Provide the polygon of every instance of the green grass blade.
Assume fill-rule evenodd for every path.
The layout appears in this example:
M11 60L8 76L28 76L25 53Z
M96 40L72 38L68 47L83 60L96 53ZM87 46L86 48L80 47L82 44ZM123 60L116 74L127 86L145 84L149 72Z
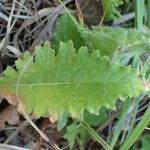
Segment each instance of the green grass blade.
M110 147L102 137L96 132L85 122L83 123L88 132L92 135L95 140L100 143L105 150L110 150Z
M131 103L130 99L127 99L124 104L121 117L116 127L111 141L111 146L110 144L111 148L112 149L113 149L117 141L121 131L124 126L126 120L126 116L130 105L131 104L130 101Z
M147 22L149 29L150 27L150 0L147 0Z
M144 6L145 0L135 0L135 27L139 30L141 30L143 26L143 22L144 10Z
M140 101L140 98L134 98L133 102L134 101L135 102L131 105L133 105L134 109L132 113L132 119L130 121L130 125L129 130L127 134L127 137L125 138L128 138L132 132L134 128L135 121L138 110Z
M143 120L141 120L133 131L132 133L122 146L120 150L128 150L134 143L139 137L143 131L150 121L150 108L149 106L142 119Z

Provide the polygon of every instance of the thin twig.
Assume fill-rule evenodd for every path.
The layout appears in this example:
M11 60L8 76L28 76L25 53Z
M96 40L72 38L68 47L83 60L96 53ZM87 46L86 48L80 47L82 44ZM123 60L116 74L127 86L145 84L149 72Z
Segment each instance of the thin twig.
M24 128L30 123L26 120L17 128L17 130L12 133L5 141L4 144L9 144L14 137Z

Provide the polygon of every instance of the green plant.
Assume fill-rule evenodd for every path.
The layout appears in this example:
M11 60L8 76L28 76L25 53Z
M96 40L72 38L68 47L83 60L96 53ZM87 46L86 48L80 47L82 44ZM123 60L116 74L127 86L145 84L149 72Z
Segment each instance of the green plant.
M114 56L115 53L125 53L129 52L130 54L133 53L133 55L137 54L139 55L144 52L148 50L150 50L150 35L146 33L144 33L132 28L131 29L127 29L119 27L107 27L103 26L97 27L93 27L91 31L89 29L78 24L76 20L71 18L66 12L63 16L61 16L56 25L54 33L53 42L53 47L59 47L60 40L61 41L65 42L71 39L73 42L75 47L78 50L79 47L86 45L89 49L89 51L94 50L99 50L101 55L105 55L110 57L110 58ZM65 24L64 28L62 28L62 24Z
M102 0L102 4L104 13L104 17L106 21L108 21L112 20L121 16L120 11L119 12L117 8L118 6L123 4L123 0Z
M122 150L124 150L129 149L138 138L141 134L146 126L148 125L150 121L150 116L149 118L150 112L150 106L145 113L142 119L138 124L135 129L134 129L132 133L122 146L121 149Z
M109 109L115 109L115 99L120 98L123 102L127 98L137 97L138 96L147 90L144 85L145 78L149 80L149 69L147 69L148 60L145 64L143 71L134 69L136 65L124 67L119 61L121 54L133 53L132 57L138 54L138 59L140 59L140 55L149 49L149 35L138 31L134 29L130 29L107 27L93 27L91 31L87 28L79 25L75 19L66 14L61 17L56 26L52 46L47 42L42 46L38 46L35 50L34 55L30 55L27 51L24 55L23 58L16 61L16 65L18 72L8 67L4 76L0 78L0 95L4 97L12 96L13 93L20 102L18 106L23 106L28 114L33 113L36 117L45 116L52 116L55 120L60 119L64 121L58 123L58 129L61 130L66 125L68 115L78 120L83 121L83 125L98 142L105 148L113 148L118 138L121 128L117 128L111 143L111 145L107 144L104 139L97 134L89 125L95 126L96 122L86 118L84 113L85 109L92 113L92 119L98 115L100 108L105 107ZM144 116L142 122L137 125L137 127L129 137L133 142L127 140L121 149L128 147L129 148L138 137L148 123L149 109ZM71 148L74 144L76 135L80 133L81 129L76 123L67 127L67 132L65 136L69 141ZM118 124L122 126L125 120L126 111L123 111L121 120ZM62 23L70 27L65 29L60 28ZM138 76L142 74L142 79ZM140 125L145 122L145 125ZM127 102L125 101L125 108Z
M25 104L26 110L29 113L33 112L38 117L42 116L46 116L50 114L55 118L59 118L63 114L65 110L69 112L73 118L77 118L82 120L84 108L88 110L93 113L97 113L99 108L102 106L105 106L111 109L115 109L115 99L120 97L123 101L127 97L138 96L144 89L141 82L138 78L135 70L134 70L129 67L124 67L118 64L111 64L107 57L100 57L99 51L94 51L89 53L87 47L81 47L77 53L76 53L71 41L66 43L61 43L58 52L55 57L55 51L50 47L49 43L46 42L43 47L39 46L35 52L35 63L31 62L28 67L26 64L30 56L27 51L23 60L19 60L15 63L18 69L18 72L9 68L5 71L5 76L0 79L0 93L5 94L9 92L11 93L15 93L16 87L19 86L19 95L22 99L23 103ZM21 68L23 68L26 67L26 68L18 84L16 84L19 78Z
M135 19L135 25L138 30L142 30L143 26L143 22L144 12L144 6L145 0L135 0L135 16L136 14Z
M142 137L141 139L142 145L140 150L148 150L149 148L150 135L148 134L147 134L143 136Z

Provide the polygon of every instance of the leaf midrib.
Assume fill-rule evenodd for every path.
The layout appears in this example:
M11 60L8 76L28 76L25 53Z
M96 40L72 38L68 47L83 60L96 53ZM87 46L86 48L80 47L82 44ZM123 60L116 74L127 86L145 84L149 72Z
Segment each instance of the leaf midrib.
M118 84L118 82L114 83L116 82L106 83L107 82L103 83L105 82L93 83L69 83L63 82L65 83L41 83L29 84L31 83L27 84L6 84L0 85L0 87L19 87L17 86L21 87L36 86L48 86L63 85L82 85L80 84L84 85L97 84L106 84L104 85L113 84ZM128 83L123 83L126 84ZM128 84L130 84L129 82Z

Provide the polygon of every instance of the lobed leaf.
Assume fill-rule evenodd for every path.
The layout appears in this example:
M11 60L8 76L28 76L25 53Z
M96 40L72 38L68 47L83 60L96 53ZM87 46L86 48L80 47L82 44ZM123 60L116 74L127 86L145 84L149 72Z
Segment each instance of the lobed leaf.
M36 48L35 55L35 62L30 61L30 65L27 65L29 59L32 60L30 55L26 52L22 61L21 59L16 62L17 69L18 67L18 72L10 68L6 70L5 74L6 75L0 78L0 95L5 94L11 94L16 92L16 87L19 86L19 96L28 113L34 113L37 117L44 116L52 116L57 119L60 118L65 111L69 113L73 118L83 119L83 112L85 108L92 113L98 113L99 108L103 106L107 107L111 109L115 109L115 99L119 98L123 100L127 97L130 96L130 97L137 96L143 91L143 87L137 75L136 70L134 70L129 67L124 67L118 64L111 64L109 59L106 57L100 57L99 51L96 50L89 53L87 47L81 47L77 53L73 46L73 43L70 41L66 43L61 42L57 55L48 42L46 42L42 47L40 46ZM21 68L25 68L21 79L18 85L16 84L19 76L21 72Z
M107 26L94 27L90 30L87 28L83 27L77 23L76 19L72 16L74 18L71 18L66 12L65 14L61 16L57 23L54 31L53 44L52 46L56 49L58 49L60 42L66 42L70 40L72 40L76 49L78 50L81 46L87 46L89 50L99 50L101 55L102 56L106 56L110 57L110 58L114 56L114 54L121 50L122 51L129 51L133 56L135 55L139 55L144 52L150 50L150 34L148 33L143 33L134 29L127 29L119 27L105 27Z
M127 29L119 27L108 27L104 26L102 27L94 27L93 30L89 31L87 31L87 29L82 28L80 33L83 38L90 47L92 47L92 49L96 49L100 50L101 54L104 55L111 57L115 54L114 53L120 50L124 51L128 51L135 54L140 54L146 51L149 51L150 49L150 34L143 33L134 29Z

